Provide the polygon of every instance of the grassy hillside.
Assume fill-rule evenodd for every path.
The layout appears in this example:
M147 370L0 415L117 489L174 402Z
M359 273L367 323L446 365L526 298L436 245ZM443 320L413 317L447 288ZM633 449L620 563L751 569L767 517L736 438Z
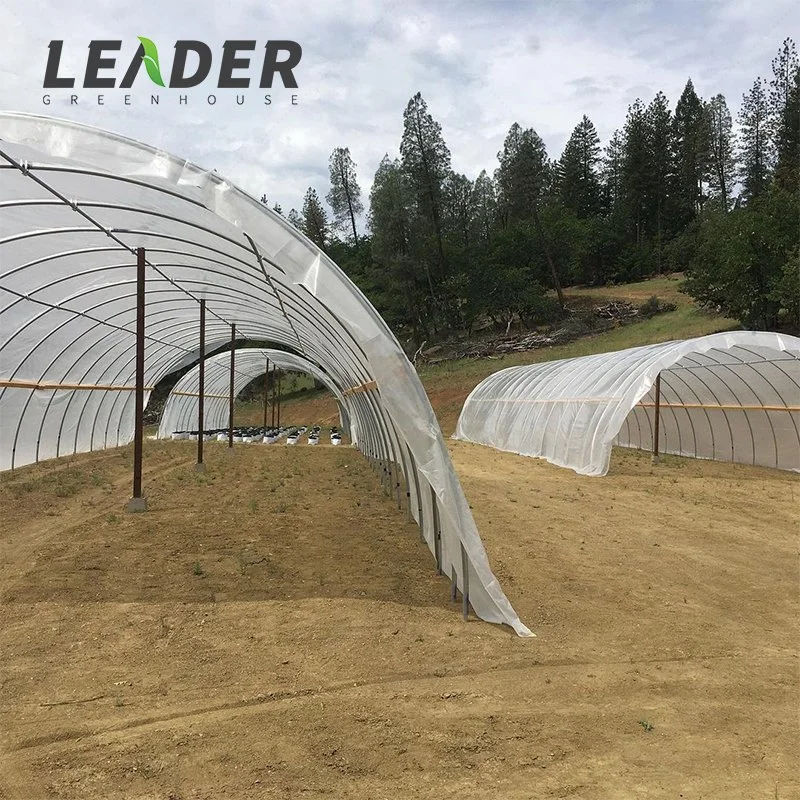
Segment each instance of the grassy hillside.
M708 313L698 308L690 298L679 291L680 276L656 278L631 284L609 287L570 289L566 292L568 303L589 302L599 304L613 300L625 300L639 305L655 294L661 301L670 301L677 306L675 310L561 345L491 358L453 360L430 366L421 366L418 370L445 434L450 435L454 428L463 403L470 391L483 379L494 372L508 367L611 351L671 340L691 338L739 328L739 323L734 320Z

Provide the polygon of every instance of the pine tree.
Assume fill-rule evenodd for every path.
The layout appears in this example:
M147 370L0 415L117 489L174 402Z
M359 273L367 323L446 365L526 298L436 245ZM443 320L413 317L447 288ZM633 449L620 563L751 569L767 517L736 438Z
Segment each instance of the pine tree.
M542 246L555 290L561 307L565 308L565 298L550 246L543 229L539 209L545 190L551 179L551 170L544 143L534 129L522 129L516 121L511 127L504 143L504 148L498 155L500 165L496 173L496 181L499 188L499 202L502 216L507 222L532 220Z
M427 338L428 325L424 315L425 304L421 287L426 286L429 293L429 298L433 298L433 288L427 264L413 257L413 222L412 218L414 203L413 192L400 162L385 155L376 171L370 195L369 226L372 234L371 245L374 262L379 269L376 279L382 299L381 305L391 318L399 317L411 324L415 342L420 342L423 334Z
M361 200L361 190L358 183L355 170L357 165L353 161L348 148L336 148L330 156L329 165L331 188L326 198L333 211L334 221L334 227L341 231L352 231L353 243L358 247L358 237L356 223L356 217L363 212L363 204Z
M770 126L776 159L775 180L778 186L789 191L795 191L798 186L798 168L800 164L800 66L794 41L787 37L772 64L773 78L770 82L769 102Z
M777 154L777 161L775 171L775 181L779 187L790 192L796 192L800 183L797 172L800 168L800 68L795 73L793 86L790 91L781 124L778 130L776 146Z
M372 253L376 263L390 269L401 261L410 261L412 230L411 216L413 207L413 198L399 161L391 159L385 154L376 172L370 195L370 205L369 224L372 235Z
M659 91L646 110L647 117L650 157L650 175L651 181L649 203L650 211L654 216L654 223L656 242L656 268L660 275L662 264L662 247L665 231L665 219L669 219L675 184L675 167L672 117L666 96Z
M702 101L697 95L690 78L687 83L675 109L674 122L674 130L677 174L676 199L679 226L683 226L692 221L702 206L703 199L702 188L707 169L707 143L706 118Z
M283 215L282 211L282 207L276 202L273 207L273 211L282 216Z
M314 188L309 188L305 194L302 212L302 230L308 238L318 246L323 252L327 252L326 248L328 231L327 215Z
M440 279L448 272L443 240L442 209L442 186L451 170L451 155L442 135L441 125L433 119L422 96L419 92L410 99L404 114L404 129L400 149L402 167L417 198L420 221L431 221L437 249Z
M773 147L777 147L778 136L783 122L786 108L789 103L793 87L797 81L797 74L800 67L795 43L791 38L787 37L782 44L777 56L773 59L772 64L773 77L769 84L768 103L770 120L769 125L771 137L773 141Z
M511 127L504 142L503 150L497 154L500 164L495 176L499 194L499 200L504 218L508 220L518 219L525 220L531 218L540 201L549 180L549 166L544 142L533 129L523 129L516 121Z
M607 209L612 213L619 209L623 196L624 135L616 129L605 149L602 161L601 169L604 203Z
M473 220L474 234L472 239L485 242L490 241L497 214L497 201L494 181L483 169L473 184L473 194L472 203L474 211Z
M457 241L465 250L469 249L473 207L472 203L473 195L473 184L464 174L451 173L446 180L443 189L448 226L453 232Z
M295 208L291 208L287 216L287 221L294 226L297 230L303 231L303 221L300 215Z
M600 151L599 138L592 122L585 115L573 131L566 145L558 166L558 191L562 204L580 218L590 217L599 212L600 204L600 183L597 170L600 159Z
M650 217L651 183L651 168L650 161L651 151L649 126L645 107L638 98L629 108L624 129L624 145L622 165L622 188L623 206L629 234L639 248L648 232L648 221Z
M740 163L740 177L743 187L742 195L745 202L750 202L762 195L768 184L772 158L772 150L769 132L769 109L763 80L758 78L748 93L744 95L741 108L737 119L741 128L739 157Z
M369 224L373 239L373 253L379 261L388 259L395 256L408 254L411 231L411 214L412 200L410 191L399 161L390 159L387 153L381 161L375 175L370 195Z
M732 118L723 94L717 94L706 105L707 125L709 133L709 184L712 196L723 211L728 212L731 192L736 176L736 162L734 152L735 145L732 129Z

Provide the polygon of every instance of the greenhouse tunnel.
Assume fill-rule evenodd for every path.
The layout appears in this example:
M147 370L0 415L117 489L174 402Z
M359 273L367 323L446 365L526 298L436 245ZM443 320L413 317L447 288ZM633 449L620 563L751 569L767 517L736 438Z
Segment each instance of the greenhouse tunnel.
M357 419L358 410L348 411L350 403L336 385L334 380L319 367L308 360L291 353L270 348L238 348L235 355L234 392L235 398L253 379L265 374L269 368L306 373L324 385L334 397L338 406L341 426L347 431L354 445L358 442L357 426L349 421L352 413L353 419ZM197 430L199 425L199 363L179 379L168 396L162 413L158 431L158 438L169 438L174 431ZM205 360L205 401L203 430L223 428L228 425L229 404L230 358L228 352L222 352Z
M0 114L0 410L2 421L0 469L11 469L53 457L128 444L134 434L134 403L137 253L143 251L146 292L144 358L146 386L151 389L166 375L196 362L200 353L198 310L201 298L207 306L205 353L230 342L232 329L243 340L272 342L319 366L346 400L361 452L405 485L407 505L440 572L448 576L481 619L510 625L521 636L529 635L495 578L427 396L403 349L370 303L329 258L284 219L217 174L139 142L73 122L11 112Z
M471 392L462 411L453 437L528 456L539 457L582 474L602 477L608 470L613 445L679 455L800 471L800 338L776 333L736 331L582 357L509 368L490 375Z

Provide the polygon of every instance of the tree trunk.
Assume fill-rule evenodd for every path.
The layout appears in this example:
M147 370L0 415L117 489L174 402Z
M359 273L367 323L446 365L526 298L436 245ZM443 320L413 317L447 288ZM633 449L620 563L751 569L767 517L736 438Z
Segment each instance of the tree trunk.
M426 279L432 300L435 300L436 296L433 285L432 277L429 265L427 261L423 259L423 264L424 266ZM403 232L403 241L407 242L407 232L404 227ZM407 247L403 246L403 256L407 256Z
M724 214L728 212L727 199L727 183L725 177L724 161L721 155L719 161L718 174ZM720 155L722 152L722 147L720 144Z
M348 205L348 209L351 222L355 246L358 247L358 239L355 220L349 188L349 185L343 170L340 164L340 177L341 177Z
M537 231L540 237L545 255L551 275L554 287L558 297L559 303L563 311L566 307L565 300L560 280L557 273L549 246L543 231L538 211L538 207L535 201L532 207L534 219Z
M659 195L657 206L657 275L661 275L662 264L661 260L662 254L662 230L661 207L661 198Z
M315 220L316 224L317 235L319 239L319 246L323 253L327 254L327 249L325 244L324 229L319 223L319 220Z

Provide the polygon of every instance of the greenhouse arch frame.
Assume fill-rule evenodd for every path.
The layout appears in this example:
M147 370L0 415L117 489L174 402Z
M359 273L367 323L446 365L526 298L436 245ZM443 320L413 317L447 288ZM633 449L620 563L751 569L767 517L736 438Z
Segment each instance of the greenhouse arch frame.
M205 345L208 352L230 341L232 329L240 340L272 342L316 364L349 394L363 426L357 433L360 451L391 469L392 481L404 478L408 507L440 571L448 576L482 619L510 625L519 635L529 635L495 578L427 396L401 346L371 304L327 256L282 217L216 173L142 143L81 124L34 115L8 112L0 114L0 408L3 422L0 444L0 469L9 469L52 457L122 445L134 437L134 402L137 253L143 253L146 284L145 385L151 388L165 376L199 359L198 307L203 299L209 309Z
M800 338L771 332L735 331L581 357L514 367L496 372L477 385L465 402L453 437L519 454L541 458L585 475L599 476L607 474L613 445L653 450L655 455L667 453L800 471Z

